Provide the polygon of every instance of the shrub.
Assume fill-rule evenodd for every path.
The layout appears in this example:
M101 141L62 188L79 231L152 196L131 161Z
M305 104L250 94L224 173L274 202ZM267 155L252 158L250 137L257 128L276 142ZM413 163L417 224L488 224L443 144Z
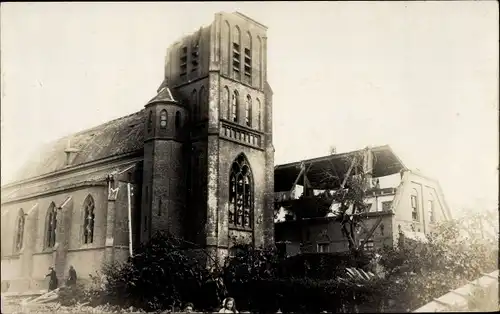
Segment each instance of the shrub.
M465 284L469 281L481 277L481 272L490 272L497 269L497 261L498 251L497 244L490 240L471 237L464 238L459 236L459 221L448 221L436 227L434 235L428 237L429 242L424 244L410 243L405 243L395 248L385 248L381 253L381 264L387 271L387 277L393 284L387 287L385 294L402 306L401 310L415 309L446 293L451 289L455 289Z
M103 270L105 281L100 295L95 296L101 303L106 302L113 304L118 304L124 307L134 306L149 311L155 311L169 309L178 309L186 302L193 302L201 308L213 304L220 304L218 300L213 300L218 294L212 290L219 288L217 284L212 284L218 279L214 277L215 273L208 271L203 264L198 261L180 241L163 233L156 233L147 244L138 248L133 256L125 263L121 264L107 265Z
M235 256L227 260L224 269L224 281L230 295L236 299L239 309L255 312L272 312L278 309L285 311L297 311L316 312L324 310L337 312L348 304L347 309L363 302L367 303L372 301L369 296L377 294L375 285L350 285L339 280L339 276L346 275L346 266L361 267L367 268L370 263L369 256L362 254L353 256L347 253L337 254L303 254L288 258L281 257L276 250L258 250L248 246L238 246L239 248Z

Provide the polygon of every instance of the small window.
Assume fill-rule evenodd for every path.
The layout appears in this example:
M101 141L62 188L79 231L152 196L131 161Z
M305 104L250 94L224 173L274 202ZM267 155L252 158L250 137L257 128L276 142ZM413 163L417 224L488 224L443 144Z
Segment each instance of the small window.
M198 94L196 90L196 89L192 91L191 97L191 101L193 117L193 120L196 121L198 117Z
M327 243L318 243L317 246L317 252L320 253L328 253L329 251L329 244Z
M428 203L428 207L429 219L430 223L434 223L435 221L434 204L433 200L429 200Z
M177 110L175 117L175 128L178 129L181 127L181 113L178 111Z
M374 249L374 244L373 240L369 240L365 243L364 248L367 251L373 251Z
M162 110L160 114L160 126L163 130L164 129L167 127L167 123L168 115L166 110Z
M245 125L251 127L252 123L252 100L250 95L247 95L247 97L245 105Z
M256 100L257 104L257 127L259 130L262 129L262 112L261 104L259 99Z
M250 49L246 48L245 48L244 67L244 74L247 82L251 84L252 70L251 51Z
M413 194L411 196L411 203L412 215L412 219L415 221L419 221L418 208L418 200L417 198L418 194L416 190L413 190Z
M152 111L149 111L148 118L147 127L147 131L149 134L152 130L153 119L152 118Z
M229 120L231 119L231 96L229 92L229 90L227 86L225 86L224 89L224 96L223 101L224 99L225 105L226 115L223 117Z
M229 249L229 257L232 258L236 257L239 254L243 252L243 250L239 247L234 246Z
M231 111L231 115L232 119L230 119L234 122L238 122L238 113L239 101L238 97L240 96L238 94L235 90L233 94L232 93Z
M233 43L233 71L239 75L240 69L240 62L241 58L240 53L240 48L239 44L235 43Z
M391 210L392 205L392 201L386 201L382 202L382 209L383 211L387 211Z

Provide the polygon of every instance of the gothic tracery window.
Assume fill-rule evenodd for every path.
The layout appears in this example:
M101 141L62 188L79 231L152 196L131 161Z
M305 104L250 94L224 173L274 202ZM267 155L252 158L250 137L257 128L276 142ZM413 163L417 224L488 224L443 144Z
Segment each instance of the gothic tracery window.
M23 245L24 230L25 222L25 215L23 209L20 209L19 213L17 217L16 226L15 250L17 252L18 252L22 249Z
M45 246L46 248L50 248L54 247L56 240L57 215L57 210L55 204L52 202L49 207L46 218L46 241Z
M83 240L84 244L88 244L93 243L94 231L94 220L95 216L94 211L95 207L94 200L90 195L85 199L83 207L84 211L83 232Z
M250 166L249 165L244 155L240 154L232 164L230 176L229 199L229 225L234 227L247 228L252 228L253 198L253 184Z

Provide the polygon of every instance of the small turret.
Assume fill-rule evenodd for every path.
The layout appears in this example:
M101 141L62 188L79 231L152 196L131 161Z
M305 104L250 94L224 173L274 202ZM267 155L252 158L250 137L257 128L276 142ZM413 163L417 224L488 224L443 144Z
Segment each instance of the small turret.
M157 95L145 105L144 156L142 212L141 223L141 241L147 241L156 230L166 231L177 236L182 236L182 216L185 205L185 186L187 169L184 164L185 158L185 153L184 143L188 134L187 130L188 110L178 98L174 96L165 80L160 86Z

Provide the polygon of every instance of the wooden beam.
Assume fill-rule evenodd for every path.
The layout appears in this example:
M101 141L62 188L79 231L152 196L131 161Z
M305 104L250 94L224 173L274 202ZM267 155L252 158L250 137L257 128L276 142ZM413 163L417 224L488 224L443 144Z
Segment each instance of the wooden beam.
M301 163L301 169L290 191L291 192L293 192L301 176L304 172L305 171L305 167L304 163Z
M341 185L340 189L344 189L345 185L347 182L348 177L349 177L351 172L354 167L356 161L356 156L354 156L351 162L351 164L347 172Z

